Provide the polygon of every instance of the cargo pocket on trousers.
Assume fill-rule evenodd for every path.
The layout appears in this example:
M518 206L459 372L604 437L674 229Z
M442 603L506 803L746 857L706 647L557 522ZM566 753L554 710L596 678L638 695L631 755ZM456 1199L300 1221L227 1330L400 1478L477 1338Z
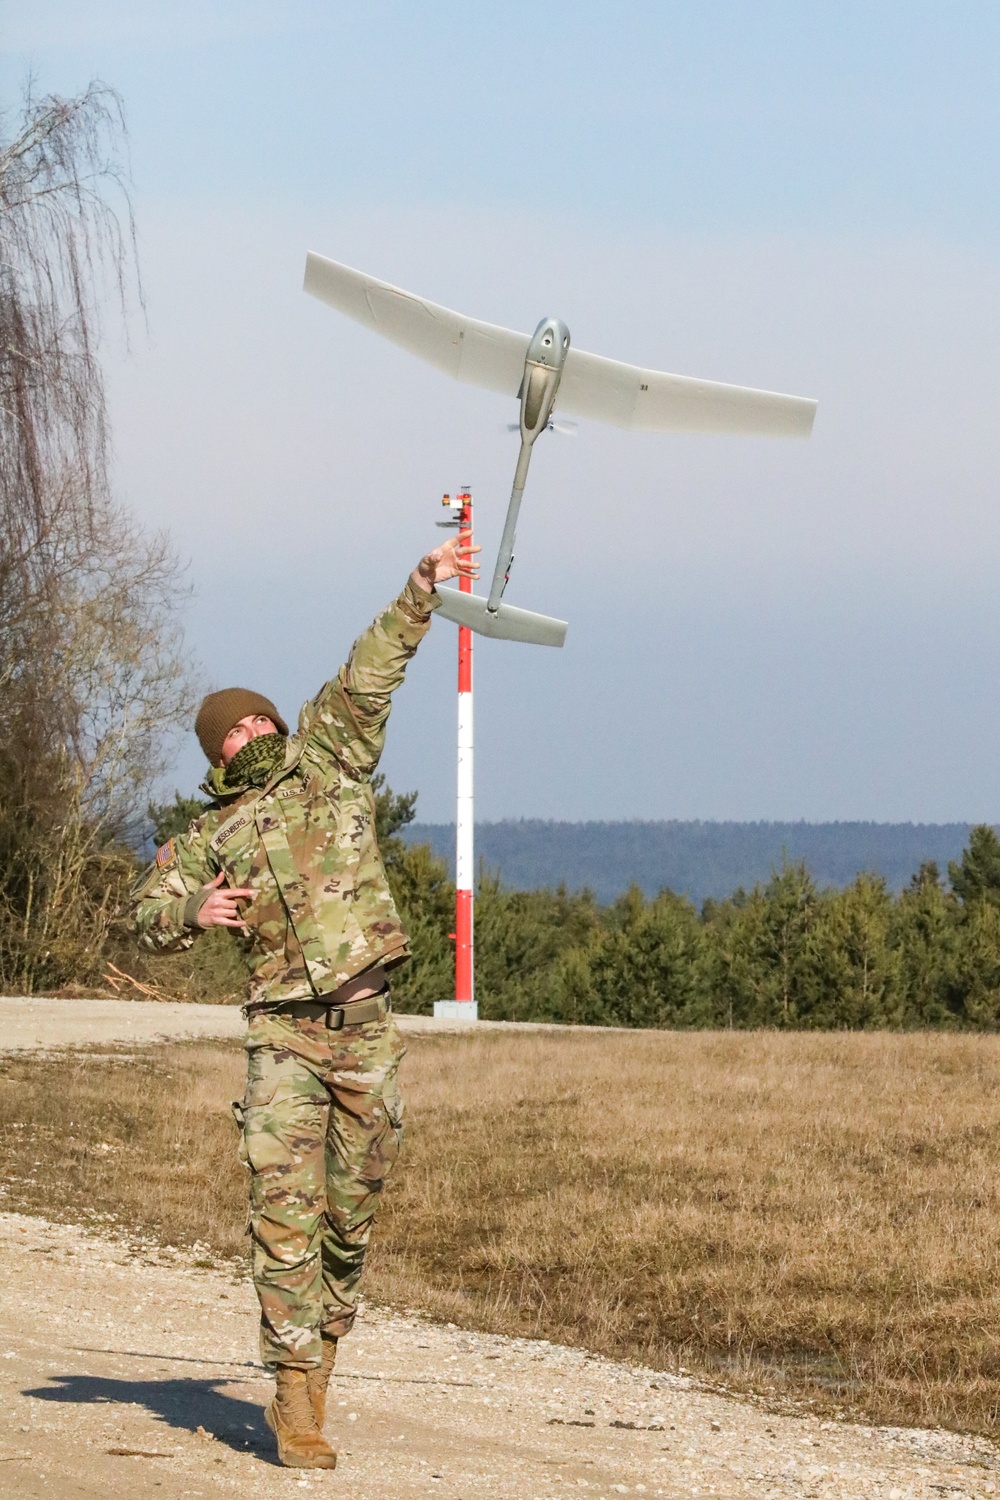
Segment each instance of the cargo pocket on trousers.
M403 1102L401 1096L394 1088L389 1094L383 1097L383 1103L388 1121L396 1137L397 1156L401 1148L404 1128L403 1115Z
M392 1087L380 1100L381 1111L385 1122L384 1127L373 1143L364 1175L370 1184L378 1190L389 1175L400 1155L403 1135L403 1104L399 1093Z
M241 1109L243 1120L241 1159L253 1171L261 1173L288 1165L292 1159L292 1154L280 1135L280 1123L275 1112L271 1107L279 1088L279 1079L254 1079L249 1083Z
M234 1100L231 1104L231 1111L239 1132L239 1136L237 1149L238 1159L245 1168L250 1167L246 1153L245 1134L245 1111L242 1101ZM249 1234L251 1227L251 1207L248 1200L244 1228L244 1234Z
M244 1167L248 1166L248 1160L246 1152L245 1131L246 1116L242 1101L234 1100L231 1104L231 1111L239 1133L239 1139L237 1149L238 1158Z

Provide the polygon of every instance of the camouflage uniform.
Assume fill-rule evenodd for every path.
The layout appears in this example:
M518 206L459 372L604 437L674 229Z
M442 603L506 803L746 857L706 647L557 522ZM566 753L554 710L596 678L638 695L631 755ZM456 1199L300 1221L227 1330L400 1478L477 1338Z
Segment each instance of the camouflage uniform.
M320 1329L339 1335L351 1328L364 1256L379 1190L399 1151L403 1116L395 1075L404 1050L390 1013L361 1025L330 1029L329 996L348 980L378 965L393 965L409 955L407 938L391 897L377 845L371 777L383 747L391 696L429 625L436 598L410 583L355 644L344 668L302 711L297 732L288 739L283 763L263 788L226 788L222 768L212 768L204 788L214 804L181 836L164 846L134 895L133 916L141 943L153 949L188 948L195 938L203 887L222 870L228 884L256 892L243 915L251 932L247 1093L235 1110L242 1129L241 1157L250 1170L250 1202L255 1282L262 1307L261 1346L264 1363L311 1367L320 1361Z

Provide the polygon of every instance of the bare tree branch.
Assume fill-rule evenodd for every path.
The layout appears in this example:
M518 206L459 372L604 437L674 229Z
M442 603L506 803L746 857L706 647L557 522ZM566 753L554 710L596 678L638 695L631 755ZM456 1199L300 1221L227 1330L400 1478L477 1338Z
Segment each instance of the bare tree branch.
M74 99L27 97L17 128L7 134L0 120L0 678L5 698L0 723L0 983L59 983L99 971L101 947L131 860L121 843L136 829L180 718L191 708L192 680L178 624L178 605L187 593L167 538L147 535L113 498L109 478L109 431L99 352L102 310L110 295L124 317L133 293L141 305L121 103L116 92L97 82Z

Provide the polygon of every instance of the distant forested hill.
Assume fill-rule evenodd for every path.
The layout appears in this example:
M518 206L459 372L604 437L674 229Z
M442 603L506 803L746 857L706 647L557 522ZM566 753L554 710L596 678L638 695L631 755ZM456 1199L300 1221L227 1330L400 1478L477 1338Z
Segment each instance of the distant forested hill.
M558 822L525 820L478 824L476 830L477 866L483 864L509 888L529 890L563 884L571 890L589 887L601 902L609 902L635 883L649 896L666 887L699 903L707 897L722 899L739 887L752 888L784 863L804 861L818 885L845 886L861 871L879 872L894 891L903 888L924 861L936 860L944 876L949 860L959 860L968 838L970 824L889 824L858 822L814 823L665 821L661 822ZM427 843L454 868L454 825L413 823L402 832L408 844Z

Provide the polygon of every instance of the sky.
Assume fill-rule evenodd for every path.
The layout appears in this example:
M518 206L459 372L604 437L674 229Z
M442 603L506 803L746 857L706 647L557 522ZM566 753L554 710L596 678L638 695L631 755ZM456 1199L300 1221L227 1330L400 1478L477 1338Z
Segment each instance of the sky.
M547 314L568 322L575 346L655 368L812 396L820 405L809 442L639 434L583 423L577 436L545 435L531 464L509 601L570 621L563 651L478 639L475 650L478 817L1000 821L1000 504L998 498L1000 383L1000 8L983 3L721 0L627 4L314 3L7 0L0 14L0 94L12 122L23 86L70 95L98 77L121 92L127 112L146 317L133 307L127 341L109 317L105 352L118 493L150 528L169 530L192 590L185 626L207 688L238 682L268 693L288 717L337 669L352 641L439 533L440 494L471 484L484 556L497 546L516 456L512 401L455 383L301 293L305 251L313 249L478 318L529 331ZM395 703L383 768L397 790L418 789L421 821L451 820L455 777L455 632L437 620ZM167 789L194 790L203 765L193 734L183 744Z

